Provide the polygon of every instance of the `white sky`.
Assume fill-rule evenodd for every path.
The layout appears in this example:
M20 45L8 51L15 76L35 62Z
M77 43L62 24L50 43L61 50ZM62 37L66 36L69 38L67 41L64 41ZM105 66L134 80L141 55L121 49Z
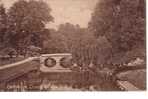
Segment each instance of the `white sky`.
M87 27L87 25L91 17L91 14L96 4L96 2L99 0L43 0L46 1L48 3L52 10L52 13L51 13L54 18L54 20L55 22L47 26L52 27L56 27L60 24L62 23L69 22L73 24L78 24L82 27ZM4 4L6 7L10 7L15 1L18 1L16 0L1 0Z

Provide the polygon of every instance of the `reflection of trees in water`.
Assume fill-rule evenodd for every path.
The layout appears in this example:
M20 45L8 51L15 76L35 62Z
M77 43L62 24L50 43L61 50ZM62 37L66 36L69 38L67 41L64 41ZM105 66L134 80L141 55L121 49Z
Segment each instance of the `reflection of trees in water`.
M117 86L115 82L111 79L112 77L107 75L107 74L102 72L94 73L89 71L85 71L87 72L79 73L81 74L77 73L76 74L75 76L69 75L67 75L73 79L74 80L64 81L66 79L62 79L60 76L61 79L55 80L49 79L51 78L47 76L44 76L44 78L39 76L35 78L28 78L27 75L24 76L17 79L15 79L12 81L8 82L5 88L5 91L96 91L109 91L120 90ZM58 76L56 75L52 77L55 78Z

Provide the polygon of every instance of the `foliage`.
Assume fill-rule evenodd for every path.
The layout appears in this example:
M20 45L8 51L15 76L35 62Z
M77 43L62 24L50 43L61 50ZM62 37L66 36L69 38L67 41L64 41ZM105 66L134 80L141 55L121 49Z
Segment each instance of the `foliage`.
M143 48L145 45L145 0L99 0L99 1L92 15L92 18L89 24L90 29L93 31L96 37L101 36L106 36L106 37L110 43L111 43L115 53L120 52L125 52L132 49L133 47L141 45L142 45Z
M111 52L111 46L109 42L107 41L106 37L101 37L97 39L94 37L91 31L88 31L90 30L86 28L82 28L78 25L74 25L69 23L64 23L66 24L62 24L59 26L58 33L62 34L65 39L64 39L65 41L64 42L66 43L68 52L72 53L74 61L75 62L79 64L81 66L86 65L84 66L88 66L90 63L99 64L105 63L105 61L109 56Z
M0 6L0 44L4 42L4 36L6 32L7 26L7 17L6 10L2 4Z
M48 30L50 31L50 40L48 37L45 41L44 39L43 46L42 54L43 53L61 53L64 52L62 53L67 52L67 46L65 40L65 39L62 34L61 34L55 30L53 29Z
M28 1L24 0L20 0L16 2L15 2L12 7L8 10L8 28L7 35L4 37L9 38L9 40L8 44L9 44L14 47L18 49L16 50L21 50L27 48L27 46L31 45L40 46L42 45L41 42L42 41L41 36L45 29L46 22L47 23L53 21L53 17L50 14L51 10L48 5L44 2L39 0L40 1L30 0Z

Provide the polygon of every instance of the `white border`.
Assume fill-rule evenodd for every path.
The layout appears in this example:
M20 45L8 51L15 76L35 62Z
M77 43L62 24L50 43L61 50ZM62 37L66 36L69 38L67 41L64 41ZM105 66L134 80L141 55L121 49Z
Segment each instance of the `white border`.
M25 94L24 92L19 92L19 93L8 93L8 92L0 92L0 97L1 99L46 99L47 97L48 99L62 99L63 98L63 99L99 99L100 98L100 99L112 99L113 98L113 99L146 99L146 97L148 97L147 95L148 95L148 94L146 90L145 92L36 92L35 94L34 92L26 92ZM147 74L147 80L148 80L148 74ZM148 12L148 7L146 12ZM145 36L148 38L148 35ZM147 46L148 46L148 42L147 42ZM148 13L146 14L148 16ZM147 29L148 29L148 26L147 26ZM148 52L148 49L147 49L147 52ZM148 53L147 53L147 56L148 56ZM147 61L148 61L148 58L147 58ZM146 4L148 4L147 2ZM147 1L147 0L146 0ZM148 84L147 84L148 85Z

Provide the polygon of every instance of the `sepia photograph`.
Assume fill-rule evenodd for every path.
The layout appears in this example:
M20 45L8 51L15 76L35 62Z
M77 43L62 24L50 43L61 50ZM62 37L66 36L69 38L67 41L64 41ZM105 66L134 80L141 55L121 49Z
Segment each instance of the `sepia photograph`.
M69 91L78 92L109 92L126 92L147 91L146 66L146 0L0 0L0 92L65 92Z

